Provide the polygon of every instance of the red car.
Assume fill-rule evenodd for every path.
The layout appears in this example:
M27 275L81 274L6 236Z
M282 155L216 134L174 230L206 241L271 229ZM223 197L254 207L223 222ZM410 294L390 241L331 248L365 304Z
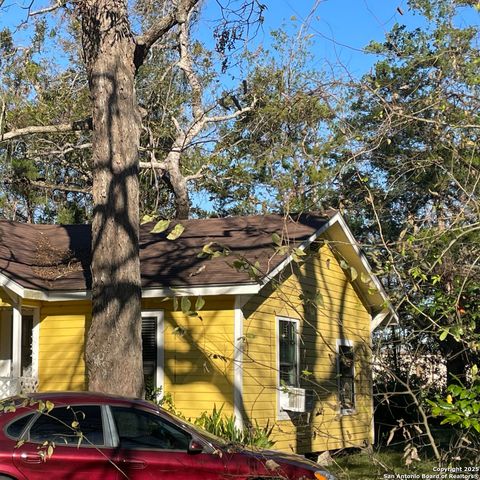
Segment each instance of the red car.
M93 393L57 393L52 392L12 398L0 401L0 480L145 480L149 479L248 480L280 479L299 480L335 480L331 474L319 469L317 465L299 456L264 450L249 449L230 444L146 401Z

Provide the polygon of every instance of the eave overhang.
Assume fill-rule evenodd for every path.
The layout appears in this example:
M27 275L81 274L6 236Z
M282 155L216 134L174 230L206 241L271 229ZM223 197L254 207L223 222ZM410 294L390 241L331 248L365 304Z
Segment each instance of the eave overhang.
M340 213L336 213L319 229L301 244L298 248L305 250L314 242L322 238L328 241L336 253L358 272L357 278L352 283L359 296L372 317L372 330L383 324L390 323L398 323L398 316L394 309L382 284L374 274L365 255L361 249ZM293 261L293 256L289 255L268 274L257 282L250 281L246 283L159 287L147 288L142 289L142 298L152 298L182 296L242 295L253 295L257 293ZM66 301L90 299L92 293L88 290L50 291L31 289L26 288L4 274L0 272L0 286L12 294L23 299L51 302L56 301ZM360 277L366 277L368 282L360 281ZM375 287L372 292L371 285Z

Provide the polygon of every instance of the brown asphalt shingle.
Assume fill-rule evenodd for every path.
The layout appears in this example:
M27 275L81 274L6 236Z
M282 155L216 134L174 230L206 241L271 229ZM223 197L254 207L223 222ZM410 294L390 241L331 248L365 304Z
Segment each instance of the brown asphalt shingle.
M266 274L275 268L285 257L275 253L272 237L273 232L281 235L290 246L297 246L308 238L326 223L336 212L331 210L321 215L301 215L294 218L274 215L185 220L181 222L186 229L179 238L173 241L165 239L169 231L158 234L149 233L154 224L142 225L140 231L140 249L142 284L144 288L244 284L255 282L244 272L240 272L231 266L236 259L243 258L252 264L259 262L261 272ZM91 289L90 263L91 230L89 225L49 225L23 224L0 220L0 272L26 288L49 291L72 291ZM211 242L214 250L225 249L231 253L227 256L220 256L216 258L199 258L202 248Z

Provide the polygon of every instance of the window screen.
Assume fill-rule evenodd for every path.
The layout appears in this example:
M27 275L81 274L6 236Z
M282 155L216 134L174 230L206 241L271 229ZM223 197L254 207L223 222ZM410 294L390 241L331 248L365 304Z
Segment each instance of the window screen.
M339 397L341 410L348 411L355 409L355 400L354 396L355 392L354 377L354 351L353 346L347 345L338 345L338 361L337 361L339 388Z
M279 322L279 358L280 380L281 384L296 387L298 386L298 343L297 322L291 320L281 319Z

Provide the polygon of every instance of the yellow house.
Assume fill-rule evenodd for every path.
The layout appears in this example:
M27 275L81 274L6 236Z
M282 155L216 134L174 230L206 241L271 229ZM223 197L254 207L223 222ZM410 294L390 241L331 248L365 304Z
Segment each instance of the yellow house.
M142 225L140 241L143 307L142 326L144 373L148 383L172 395L176 408L188 417L195 417L216 405L224 405L224 413L235 415L238 426L256 423L274 425L273 436L277 449L303 453L363 445L373 441L373 407L371 369L371 333L375 327L395 316L386 295L340 214L334 210L322 214L283 217L278 215L182 220L185 232L175 241L166 240L166 232L151 234L152 225ZM24 390L81 390L87 387L84 353L85 339L91 316L90 287L90 226L34 225L0 221L0 397Z

